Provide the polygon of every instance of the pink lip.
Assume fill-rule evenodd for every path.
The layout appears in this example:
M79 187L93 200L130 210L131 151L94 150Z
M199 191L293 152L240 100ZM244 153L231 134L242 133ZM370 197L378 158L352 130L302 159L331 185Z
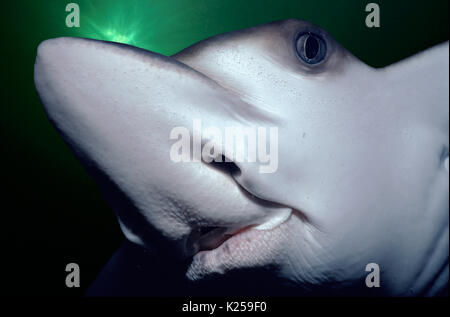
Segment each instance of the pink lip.
M222 274L229 270L241 267L252 267L261 266L271 262L273 259L277 258L276 254L283 251L287 229L291 222L292 216L288 220L273 229L265 230L260 230L252 229L252 226L247 226L236 232L221 243L215 248L199 251L193 256L192 261L187 274L188 278L194 280L200 279L204 276L213 273L217 273Z
M236 229L231 229L224 227L218 227L209 231L205 234L200 234L200 230L194 231L188 239L186 245L187 255L194 255L199 252L213 250L218 248L224 243L228 240L248 230L250 230L253 225L245 225Z

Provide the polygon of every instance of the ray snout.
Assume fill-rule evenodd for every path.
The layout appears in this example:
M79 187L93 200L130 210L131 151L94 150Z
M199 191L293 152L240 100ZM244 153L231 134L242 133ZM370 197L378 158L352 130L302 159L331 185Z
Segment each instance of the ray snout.
M275 204L259 203L248 189L253 186L239 186L237 179L256 179L246 175L259 172L250 165L236 162L241 174L237 177L219 172L209 164L201 161L195 162L195 150L189 145L189 157L187 161L173 159L171 150L180 134L173 133L174 129L180 128L187 133L189 142L193 139L196 119L206 127L213 127L222 132L228 127L249 127L274 126L274 119L263 111L247 103L208 77L172 58L121 44L74 38L59 38L45 41L39 46L35 67L35 84L48 116L74 153L97 180L106 198L117 214L122 228L129 240L146 245L153 236L150 231L161 232L163 237L181 244L184 250L186 240L193 231L200 227L222 227L231 230L241 229L245 225L261 225L270 226L278 217L279 210L286 210L290 215L290 208ZM211 141L210 137L201 136L200 144ZM214 157L227 155L225 151L218 151Z

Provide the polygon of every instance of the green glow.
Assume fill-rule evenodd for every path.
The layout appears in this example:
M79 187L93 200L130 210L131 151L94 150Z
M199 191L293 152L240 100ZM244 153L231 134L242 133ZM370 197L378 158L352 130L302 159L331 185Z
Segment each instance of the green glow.
M111 41L116 42L128 44L131 44L133 41L134 34L127 35L121 34L117 32L114 30L108 29L106 32L105 36Z
M116 1L105 2L103 1L86 1L83 6L84 10L84 22L83 26L77 30L80 36L126 44L137 45L136 40L139 36L139 34L145 27L142 22L144 17L138 8L137 3L128 3Z

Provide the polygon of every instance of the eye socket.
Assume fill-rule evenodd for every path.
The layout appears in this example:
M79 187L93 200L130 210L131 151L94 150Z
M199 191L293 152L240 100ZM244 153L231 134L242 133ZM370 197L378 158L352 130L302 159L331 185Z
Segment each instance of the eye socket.
M301 34L297 37L296 46L297 55L306 63L312 65L320 63L325 57L327 49L325 41L318 35L309 32Z

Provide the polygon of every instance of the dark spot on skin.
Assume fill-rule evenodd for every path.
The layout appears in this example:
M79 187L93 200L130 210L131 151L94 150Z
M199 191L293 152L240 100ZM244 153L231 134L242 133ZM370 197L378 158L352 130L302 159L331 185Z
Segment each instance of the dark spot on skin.
M445 146L444 145L441 151L440 158L440 162L444 162L445 160L449 155L449 149Z

